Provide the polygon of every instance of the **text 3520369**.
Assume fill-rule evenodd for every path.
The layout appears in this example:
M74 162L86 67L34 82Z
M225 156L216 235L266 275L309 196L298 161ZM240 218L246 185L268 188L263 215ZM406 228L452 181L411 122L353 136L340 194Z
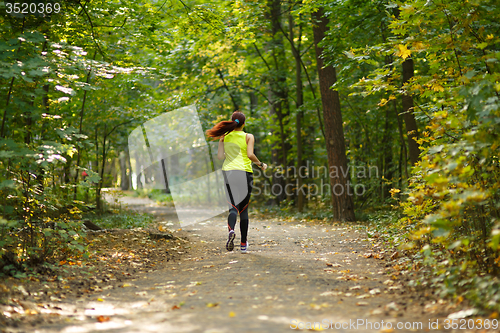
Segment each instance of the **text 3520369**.
M15 2L5 2L4 5L5 5L6 13L11 14L46 14L59 13L61 10L61 6L58 2L53 3L49 2L45 3L27 3L23 2L19 3Z

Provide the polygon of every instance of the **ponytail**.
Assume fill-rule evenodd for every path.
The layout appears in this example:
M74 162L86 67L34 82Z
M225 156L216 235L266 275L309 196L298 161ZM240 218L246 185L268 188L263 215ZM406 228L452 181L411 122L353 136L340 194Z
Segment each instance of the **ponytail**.
M212 128L206 131L207 136L214 138L220 137L231 132L237 128L242 126L245 122L245 118L244 114L238 111L235 111L232 116L232 121L222 121L217 124Z

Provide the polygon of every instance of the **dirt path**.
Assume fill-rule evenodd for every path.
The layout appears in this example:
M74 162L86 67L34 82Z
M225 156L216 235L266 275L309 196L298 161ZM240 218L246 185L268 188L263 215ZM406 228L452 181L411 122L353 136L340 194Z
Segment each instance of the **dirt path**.
M60 315L65 316L66 322L34 328L29 332L264 332L290 332L294 328L311 328L316 321L314 329L335 332L440 332L441 329L429 329L429 323L438 320L442 329L447 314L460 310L443 303L439 304L423 294L415 292L405 285L406 275L391 268L388 260L391 253L384 253L376 238L368 238L361 228L354 226L302 223L297 221L259 220L252 217L249 234L249 253L227 252L224 247L227 233L225 216L176 231L174 235L188 235L189 241L172 242L171 250L183 254L182 259L168 264L160 269L96 294L60 303ZM153 212L161 222L173 221L175 214L171 209L142 202L132 208Z

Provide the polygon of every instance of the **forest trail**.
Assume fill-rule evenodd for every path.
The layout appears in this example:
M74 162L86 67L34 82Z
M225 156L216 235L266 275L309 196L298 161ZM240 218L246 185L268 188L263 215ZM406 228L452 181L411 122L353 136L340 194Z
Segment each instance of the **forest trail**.
M288 332L295 328L310 328L314 322L323 324L324 331L339 332L389 332L442 331L438 329L429 329L429 323L438 320L441 329L447 314L458 311L443 303L436 303L430 298L405 286L405 276L391 268L387 260L391 253L385 253L377 238L368 238L362 229L352 226L321 223L289 222L272 219L258 220L251 216L249 235L249 252L243 255L235 245L235 252L226 252L225 245L227 235L226 218L221 216L173 233L187 235L188 240L173 244L171 250L182 254L180 260L171 261L158 270L145 274L97 294L66 301L61 314L66 320L32 329L31 332L210 332ZM176 215L171 208L154 206L149 202L125 198L132 208L154 213L161 222ZM234 244L239 244L239 226ZM397 324L405 326L410 329L397 329ZM313 331L323 329L317 323Z

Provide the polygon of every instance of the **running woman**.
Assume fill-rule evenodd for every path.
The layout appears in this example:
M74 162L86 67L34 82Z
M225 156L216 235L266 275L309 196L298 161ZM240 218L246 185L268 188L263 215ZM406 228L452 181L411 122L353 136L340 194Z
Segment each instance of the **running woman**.
M248 215L248 208L253 182L253 172L251 164L253 161L261 170L266 170L267 164L260 162L254 153L254 146L255 140L253 135L243 131L245 124L245 115L241 112L237 111L232 114L231 121L222 121L217 124L211 129L206 132L208 136L214 138L220 138L218 149L218 158L224 161L222 168L226 190L226 197L229 204L228 228L229 232L226 247L227 251L233 251L234 247L234 240L236 235L234 231L238 214L240 215L241 248L241 253L247 253L248 247L247 237L249 224Z

